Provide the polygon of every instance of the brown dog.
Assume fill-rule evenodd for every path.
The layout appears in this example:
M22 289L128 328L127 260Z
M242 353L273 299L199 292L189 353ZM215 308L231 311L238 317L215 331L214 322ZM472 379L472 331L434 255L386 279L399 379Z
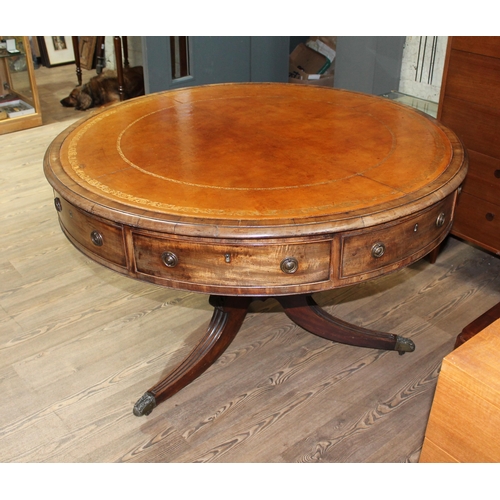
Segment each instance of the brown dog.
M74 107L78 110L85 110L92 108L119 101L118 81L117 76L115 71L104 71L104 72L90 79L89 82L72 90L69 96L60 101L63 106L68 107ZM132 67L128 67L123 69L124 89L124 100L130 99L144 94L144 87L143 70L142 66Z

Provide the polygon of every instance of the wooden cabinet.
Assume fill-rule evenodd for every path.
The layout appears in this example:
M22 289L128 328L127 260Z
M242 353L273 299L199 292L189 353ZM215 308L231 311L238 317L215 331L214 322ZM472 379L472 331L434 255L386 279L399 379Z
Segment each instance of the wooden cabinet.
M462 193L458 200L452 234L478 245L487 250L500 254L500 141L498 136L500 128L500 37L450 37L449 40L438 114L438 119L457 133L469 152L469 171L463 186Z
M430 414L420 459L420 463L439 462L454 463L458 462L465 463L500 462L500 360L498 354L500 347L500 320L497 320L444 358Z
M1 37L4 47L0 48L0 134L12 132L42 125L42 119L39 99L36 84L31 49L28 37L19 36L15 37Z

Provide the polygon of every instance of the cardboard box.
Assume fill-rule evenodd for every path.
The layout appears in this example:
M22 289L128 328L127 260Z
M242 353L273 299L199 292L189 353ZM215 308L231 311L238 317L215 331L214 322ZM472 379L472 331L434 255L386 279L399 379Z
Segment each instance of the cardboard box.
M290 56L290 63L304 72L308 74L324 74L332 62L325 56L314 50L301 42L294 50Z
M306 44L300 43L293 51L290 56L289 65L289 83L325 86L333 87L334 74L332 61L325 55L318 52ZM333 49L328 53L333 58L335 53Z
M309 85L322 86L333 87L334 83L334 77L333 73L319 75L319 78L310 78L311 75L306 74L297 69L294 72L289 74L288 82L295 84ZM311 76L316 76L315 74Z

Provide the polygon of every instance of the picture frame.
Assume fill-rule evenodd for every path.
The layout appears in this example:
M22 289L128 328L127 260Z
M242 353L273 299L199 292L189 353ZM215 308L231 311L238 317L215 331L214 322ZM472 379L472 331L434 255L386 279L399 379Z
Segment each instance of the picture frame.
M96 45L96 41L97 37L83 36L79 38L79 44L80 64L81 68L88 70L93 69L94 58Z
M73 63L75 62L75 56L71 36L44 36L42 37L37 37L38 43L40 50L42 65L49 67L66 64Z

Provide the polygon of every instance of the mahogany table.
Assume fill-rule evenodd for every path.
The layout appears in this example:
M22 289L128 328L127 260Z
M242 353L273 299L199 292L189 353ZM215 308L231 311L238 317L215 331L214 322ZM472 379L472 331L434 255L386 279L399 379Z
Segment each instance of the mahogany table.
M194 87L153 94L108 107L72 125L52 142L44 159L45 175L55 191L55 204L62 229L73 245L94 261L130 277L173 288L209 294L214 313L206 333L194 350L172 373L146 392L134 406L134 415L148 415L155 406L193 381L223 353L239 330L251 300L276 297L287 315L301 327L328 340L366 347L406 352L415 350L413 341L393 334L364 329L332 317L313 302L312 293L347 286L393 272L420 259L441 243L451 228L457 193L467 171L467 155L454 133L422 113L384 98L327 88L271 83L267 84L228 84Z

